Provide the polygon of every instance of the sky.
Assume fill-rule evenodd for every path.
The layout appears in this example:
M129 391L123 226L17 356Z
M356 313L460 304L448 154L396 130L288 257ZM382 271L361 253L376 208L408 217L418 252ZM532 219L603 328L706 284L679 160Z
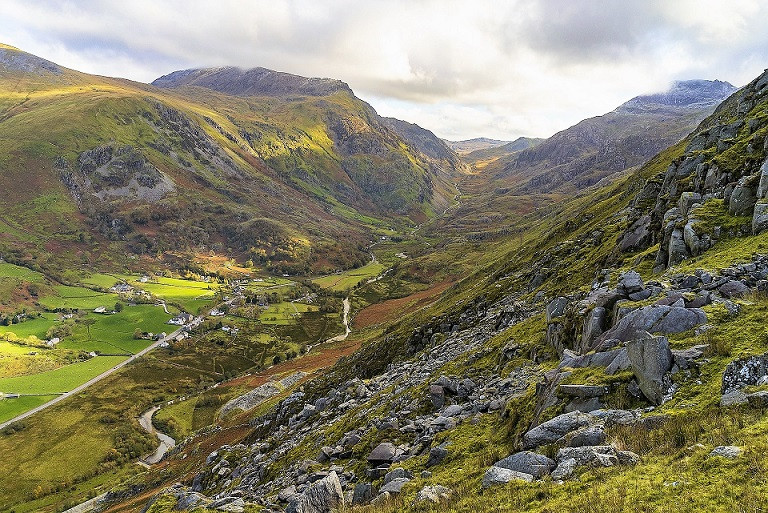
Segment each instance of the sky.
M372 104L380 114L414 122L447 139L457 140L483 136L508 140L521 136L546 137L585 118L606 113L636 95L665 90L672 81L697 78L726 80L737 86L744 85L768 67L768 2L755 0L215 0L1 0L0 5L0 41L79 71L147 82L178 69L231 65L247 68L259 66L301 75L336 78L347 82L358 96Z

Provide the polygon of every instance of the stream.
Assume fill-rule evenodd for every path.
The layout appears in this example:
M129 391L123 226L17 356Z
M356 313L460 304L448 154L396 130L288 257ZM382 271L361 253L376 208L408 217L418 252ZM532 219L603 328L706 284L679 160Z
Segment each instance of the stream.
M158 463L169 450L175 447L175 440L169 436L155 429L152 423L152 418L155 412L159 410L160 406L154 406L142 414L139 418L139 423L144 430L149 433L156 436L159 440L159 444L156 450L152 453L142 457L140 461L148 465Z

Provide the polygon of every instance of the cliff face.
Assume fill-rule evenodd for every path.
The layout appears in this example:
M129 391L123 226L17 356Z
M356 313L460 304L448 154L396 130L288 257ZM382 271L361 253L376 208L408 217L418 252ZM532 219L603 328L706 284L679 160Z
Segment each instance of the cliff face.
M719 240L742 234L758 234L768 228L768 165L765 158L768 147L768 123L762 114L768 101L768 75L763 74L722 103L695 131L673 149L674 159L664 171L648 176L633 201L628 215L629 226L619 242L620 249L625 252L643 249L659 243L655 264L659 270L703 253Z

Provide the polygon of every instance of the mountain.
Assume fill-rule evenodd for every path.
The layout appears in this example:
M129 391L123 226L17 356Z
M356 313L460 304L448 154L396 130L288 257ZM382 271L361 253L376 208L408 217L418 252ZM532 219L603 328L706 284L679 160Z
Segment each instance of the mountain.
M458 171L463 170L464 165L455 152L441 139L434 135L434 133L415 124L389 117L385 117L381 120L388 128L395 132L412 146L441 166L449 170L451 174L455 176Z
M234 67L179 70L152 81L152 85L163 88L177 88L183 86L194 86L203 87L231 95L240 96L282 96L293 95L316 96L327 96L338 92L353 93L348 85L342 81L324 78L308 78L282 72L275 71L259 67L245 70Z
M683 138L723 100L736 89L731 85L720 81L693 80L676 83L665 93L635 97L608 114L584 120L571 127L556 134L536 146L499 160L493 172L493 178L500 180L510 180L518 183L521 191L528 193L541 192L572 192L593 185L611 174L640 164L663 149Z
M146 507L150 513L160 513L181 507L264 507L278 511L325 511L354 504L383 512L436 510L449 512L537 511L661 511L673 504L683 513L763 507L765 486L761 471L768 427L764 419L766 366L764 317L768 304L764 294L768 272L768 219L766 211L768 72L728 98L692 132L628 174L542 210L519 216L513 227L521 231L496 244L443 245L420 259L419 265L453 251L470 253L471 271L430 304L401 312L380 332L370 335L359 350L323 373L251 408L246 402L265 387L243 394L242 381L216 389L244 406L241 412L217 418L215 427L194 432L156 471L122 485L103 500L104 507ZM652 270L664 248L670 248L663 267L659 276Z
M502 146L509 143L509 141L498 140L484 137L470 139L459 141L450 141L446 140L445 143L458 154L463 155L475 151Z
M38 266L68 266L77 258L129 263L134 258L148 259L171 252L225 251L279 269L297 271L354 266L368 259L364 246L384 226L422 222L448 206L455 193L452 185L457 159L447 149L437 158L423 153L384 123L372 107L356 97L345 83L333 80L305 78L258 68L245 71L229 68L176 72L155 81L160 87L79 73L5 45L0 48L0 145L6 158L0 161L0 186L10 193L4 207L0 250L6 258ZM38 251L47 247L62 248L54 252Z
M511 142L507 142L502 145L479 149L467 153L461 154L464 161L475 164L485 161L494 160L502 157L506 157L512 154L533 147L545 139L535 138L521 137Z

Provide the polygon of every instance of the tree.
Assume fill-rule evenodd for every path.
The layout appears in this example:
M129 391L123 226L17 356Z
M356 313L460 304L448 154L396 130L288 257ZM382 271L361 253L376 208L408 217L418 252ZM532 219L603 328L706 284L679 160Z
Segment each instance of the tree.
M142 338L143 333L141 329L136 327L133 333L133 338L137 340Z
M122 302L118 301L117 301L114 307L114 311L119 313L120 312L123 310L124 306Z
M86 318L80 321L80 323L86 327L89 341L91 340L91 334L90 327L96 323L96 319Z

